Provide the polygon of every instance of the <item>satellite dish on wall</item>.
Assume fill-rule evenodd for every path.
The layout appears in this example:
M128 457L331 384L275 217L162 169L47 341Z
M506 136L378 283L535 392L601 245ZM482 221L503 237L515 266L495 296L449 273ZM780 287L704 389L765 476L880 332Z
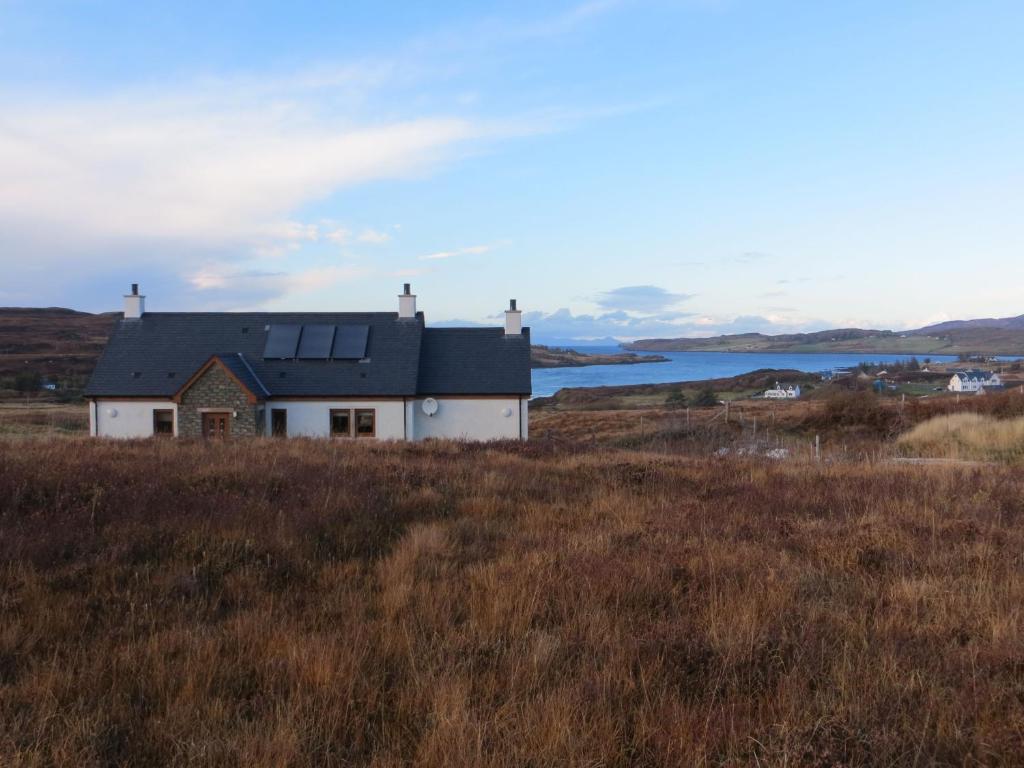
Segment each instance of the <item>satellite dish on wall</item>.
M502 410L502 415L507 418L512 416L513 410L509 407L507 407Z
M437 413L439 406L437 400L433 398L426 398L421 405L423 412L428 416L432 416Z
M116 418L118 414L118 412L116 408L112 408L108 409L108 415L112 418Z

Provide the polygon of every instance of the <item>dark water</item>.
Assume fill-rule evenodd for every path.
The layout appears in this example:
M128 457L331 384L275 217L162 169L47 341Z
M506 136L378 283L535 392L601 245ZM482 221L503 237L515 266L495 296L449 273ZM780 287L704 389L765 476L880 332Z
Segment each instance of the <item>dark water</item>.
M763 368L792 369L808 372L822 372L835 369L852 367L863 361L889 363L910 360L913 355L884 354L776 353L690 352L665 352L660 354L669 358L669 362L628 365L613 365L564 368L537 369L532 372L533 396L547 396L564 387L587 387L674 382L729 377ZM592 347L580 346L575 348L582 352L622 352L616 347ZM956 361L956 356L928 355L929 359L938 362ZM926 356L917 355L919 362Z

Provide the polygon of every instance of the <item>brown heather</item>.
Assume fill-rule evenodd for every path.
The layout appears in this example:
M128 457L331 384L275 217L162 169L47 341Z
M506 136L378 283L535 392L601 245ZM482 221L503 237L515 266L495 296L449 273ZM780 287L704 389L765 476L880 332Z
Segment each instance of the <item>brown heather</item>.
M981 765L1019 764L1024 754L1024 476L1008 467L959 469L856 463L781 463L552 446L364 445L299 441L114 443L73 439L0 441L0 765L397 766Z

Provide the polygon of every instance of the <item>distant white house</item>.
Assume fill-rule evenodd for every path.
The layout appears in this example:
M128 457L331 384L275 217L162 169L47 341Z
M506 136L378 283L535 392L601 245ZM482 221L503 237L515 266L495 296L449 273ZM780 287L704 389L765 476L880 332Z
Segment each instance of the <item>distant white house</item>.
M947 388L950 392L977 392L982 389L1002 386L1002 381L998 374L991 371L973 369L969 370L957 371L951 378Z
M769 389L764 392L763 397L767 399L799 399L801 392L799 385L790 385L784 389L777 381L774 389Z

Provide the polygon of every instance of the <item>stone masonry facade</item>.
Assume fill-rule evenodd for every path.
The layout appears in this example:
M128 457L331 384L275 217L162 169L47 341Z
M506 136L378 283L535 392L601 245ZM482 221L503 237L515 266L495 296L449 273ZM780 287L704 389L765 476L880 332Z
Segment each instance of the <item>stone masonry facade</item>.
M216 364L211 367L183 393L178 409L178 434L182 437L200 437L202 430L202 410L217 410L233 412L230 429L233 436L258 435L256 414L257 406L249 402L247 393L225 370L222 366Z

